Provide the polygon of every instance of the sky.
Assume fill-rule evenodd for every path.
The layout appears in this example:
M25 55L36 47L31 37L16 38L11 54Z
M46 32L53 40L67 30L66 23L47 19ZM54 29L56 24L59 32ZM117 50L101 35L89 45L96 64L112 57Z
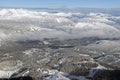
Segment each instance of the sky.
M18 7L33 8L50 8L48 7L53 8L65 7L70 8L79 8L77 7L81 8L79 7L94 8L120 8L120 0L0 0L0 7Z

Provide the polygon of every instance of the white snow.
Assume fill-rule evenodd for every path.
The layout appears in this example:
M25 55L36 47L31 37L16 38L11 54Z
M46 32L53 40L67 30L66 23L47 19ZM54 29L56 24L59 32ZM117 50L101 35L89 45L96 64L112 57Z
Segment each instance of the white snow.
M32 48L28 50L26 50L23 52L25 55L32 56L34 52L35 53L36 53L40 51L38 48Z
M0 78L8 78L15 72L17 71L8 71L0 70Z
M51 60L47 57L45 58L44 58L38 61L37 59L37 63L41 63L44 64L49 62Z
M43 79L44 80L70 80L70 79L65 77L60 74L54 74L56 75L52 75Z
M48 77L44 77L44 79L42 80L69 80L73 79L80 80L88 80L83 76L79 76L71 75L68 73L63 72L56 70L51 70L42 68L38 68L37 71L38 72L42 72L40 73L50 75Z

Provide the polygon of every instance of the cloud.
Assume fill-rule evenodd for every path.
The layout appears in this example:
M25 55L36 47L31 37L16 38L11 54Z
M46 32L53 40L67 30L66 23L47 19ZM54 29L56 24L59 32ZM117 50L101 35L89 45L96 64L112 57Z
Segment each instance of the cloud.
M119 38L120 30L114 26L115 22L107 19L110 17L112 17L114 16L106 15L108 14L96 13L85 14L77 13L67 13L63 12L61 13L57 13L39 12L22 9L1 9L0 12L0 40L6 41L7 40L17 41L18 40L39 40L45 38L55 38L66 39L73 38L92 37L112 38L116 37ZM115 15L114 17L115 18Z

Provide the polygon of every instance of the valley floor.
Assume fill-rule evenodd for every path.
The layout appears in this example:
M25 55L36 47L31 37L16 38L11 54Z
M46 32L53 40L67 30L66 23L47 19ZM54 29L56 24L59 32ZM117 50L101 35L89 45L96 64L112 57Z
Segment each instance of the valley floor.
M39 41L40 40L34 41L28 41L6 42L5 44L1 44L0 49L0 77L3 78L12 78L24 76L29 76L33 78L33 79L40 80L40 79L45 80L91 80L95 78L95 80L99 80L99 79L103 80L103 78L106 78L106 79L107 80L108 77L104 76L106 75L110 76L112 74L114 74L113 79L115 75L118 75L119 77L120 73L119 71L120 69L120 44L120 40L118 39L107 39L91 38L71 39L66 40L52 39L47 39L46 37L46 39ZM116 74L114 73L115 69L116 70L119 72ZM108 72L109 73L111 74L108 75Z

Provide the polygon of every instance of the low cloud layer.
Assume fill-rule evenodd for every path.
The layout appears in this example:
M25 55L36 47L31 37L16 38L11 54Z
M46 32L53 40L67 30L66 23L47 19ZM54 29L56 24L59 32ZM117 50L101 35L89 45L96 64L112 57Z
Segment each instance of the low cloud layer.
M112 38L119 38L120 36L120 31L118 26L120 25L120 16L114 16L109 14L97 13L92 13L92 12L84 14L82 13L71 13L73 12L66 13L68 12L55 13L41 12L33 11L22 9L0 9L0 40L2 41L6 41L13 40L11 41L26 40L39 40L45 38L57 38L64 39L73 38L92 37Z

